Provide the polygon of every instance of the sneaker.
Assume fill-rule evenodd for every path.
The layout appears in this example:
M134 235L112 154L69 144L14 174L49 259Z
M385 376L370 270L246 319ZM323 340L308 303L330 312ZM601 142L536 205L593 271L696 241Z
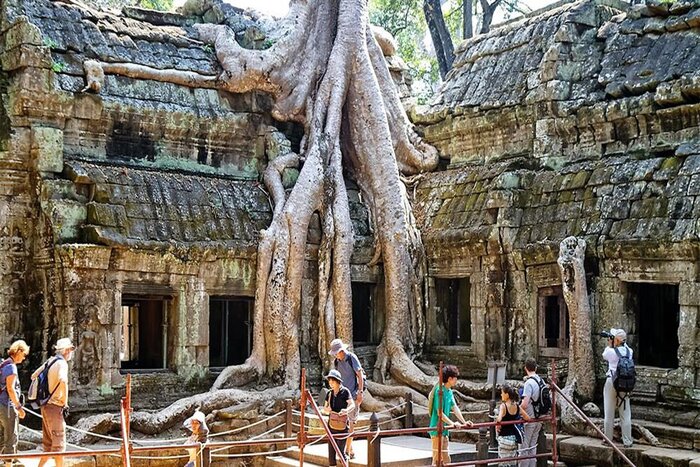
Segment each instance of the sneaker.
M626 443L624 444L623 445L624 448L629 448L633 447L633 443Z

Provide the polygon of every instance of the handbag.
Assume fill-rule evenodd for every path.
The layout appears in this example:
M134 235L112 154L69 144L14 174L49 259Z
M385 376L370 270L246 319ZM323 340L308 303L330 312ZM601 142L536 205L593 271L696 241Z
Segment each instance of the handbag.
M334 430L339 431L345 430L347 428L348 420L348 414L342 413L332 411L329 415L329 427Z

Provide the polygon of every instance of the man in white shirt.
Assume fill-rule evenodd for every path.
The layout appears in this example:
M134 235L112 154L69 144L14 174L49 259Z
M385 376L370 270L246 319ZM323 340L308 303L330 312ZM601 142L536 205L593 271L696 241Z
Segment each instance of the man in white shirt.
M48 389L52 393L47 403L41 407L42 423L42 443L44 452L60 452L65 451L66 441L64 416L63 411L68 405L68 362L72 359L75 347L69 338L60 338L55 345L55 361L48 370ZM63 467L63 457L57 456L55 460L56 467ZM50 457L42 457L37 467L43 467ZM32 379L36 379L43 366L32 375Z
M622 329L611 328L610 333L613 337L609 339L609 343L602 354L603 358L608 362L608 367L607 376L603 391L604 411L604 433L611 441L613 438L613 428L616 409L619 411L622 434L622 439L624 447L630 447L634 444L631 429L631 407L629 394L622 393L618 394L613 384L613 377L617 369L619 359L616 349L623 356L628 356L631 360L633 357L633 350L626 345L626 332Z

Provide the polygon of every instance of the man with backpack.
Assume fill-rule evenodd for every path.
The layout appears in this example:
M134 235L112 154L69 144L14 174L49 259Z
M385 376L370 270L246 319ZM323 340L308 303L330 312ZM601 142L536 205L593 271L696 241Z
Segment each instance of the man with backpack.
M531 357L525 361L524 371L526 375L521 406L530 418L537 418L544 415L545 410L548 411L547 404L542 401L543 397L542 393L547 384L544 381L537 373L537 364L535 359ZM524 423L524 428L523 441L521 447L521 455L528 456L536 454L539 433L542 427L542 422ZM519 461L518 465L521 467L535 467L537 464L537 459L533 458ZM547 393L544 397L548 397Z
M622 329L611 328L609 342L602 355L608 363L607 376L603 391L604 413L604 433L611 441L613 437L613 428L615 412L619 411L622 434L622 439L624 447L631 447L633 443L631 427L631 407L629 393L632 389L634 384L634 374L633 351L626 344L626 332Z
M348 350L348 346L340 339L334 339L330 344L329 355L334 356L333 366L340 372L344 386L349 390L355 404L355 409L348 413L348 422L350 432L352 432L359 413L363 397L365 378L365 374L363 369L357 356ZM350 459L354 458L354 452L352 446L352 438L348 437L345 449L347 457Z
M66 443L64 411L68 406L68 362L72 359L75 347L69 338L60 338L55 344L55 356L50 359L32 374L32 380L36 380L45 369L49 394L46 400L40 400L42 421L42 443L44 452L61 452L65 450ZM55 457L56 467L63 467L63 457ZM43 467L50 457L42 457L37 467Z

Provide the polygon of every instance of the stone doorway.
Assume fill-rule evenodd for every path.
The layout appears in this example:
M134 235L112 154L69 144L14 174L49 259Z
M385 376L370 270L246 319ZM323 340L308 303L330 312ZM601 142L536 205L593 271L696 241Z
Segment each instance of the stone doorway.
M367 282L352 282L352 300L353 334L353 344L358 345L376 343L374 326L375 312L375 294L376 284Z
M627 297L630 311L634 313L634 319L637 337L634 343L636 348L635 359L639 365L673 369L679 368L678 349L679 345L678 330L680 322L680 311L678 291L680 287L676 284L632 283L627 283Z
M242 364L249 357L252 349L252 317L254 301L251 297L212 297L210 301L209 310L209 364L211 368L221 368L231 365Z
M447 279L435 278L435 283L436 303L438 310L438 317L442 320L447 331L448 345L465 344L471 344L471 330L470 281L468 277L466 278L453 278Z
M165 344L167 340L167 297L123 296L121 306L121 321L122 331L120 351L121 369L163 369L167 367L167 350Z

